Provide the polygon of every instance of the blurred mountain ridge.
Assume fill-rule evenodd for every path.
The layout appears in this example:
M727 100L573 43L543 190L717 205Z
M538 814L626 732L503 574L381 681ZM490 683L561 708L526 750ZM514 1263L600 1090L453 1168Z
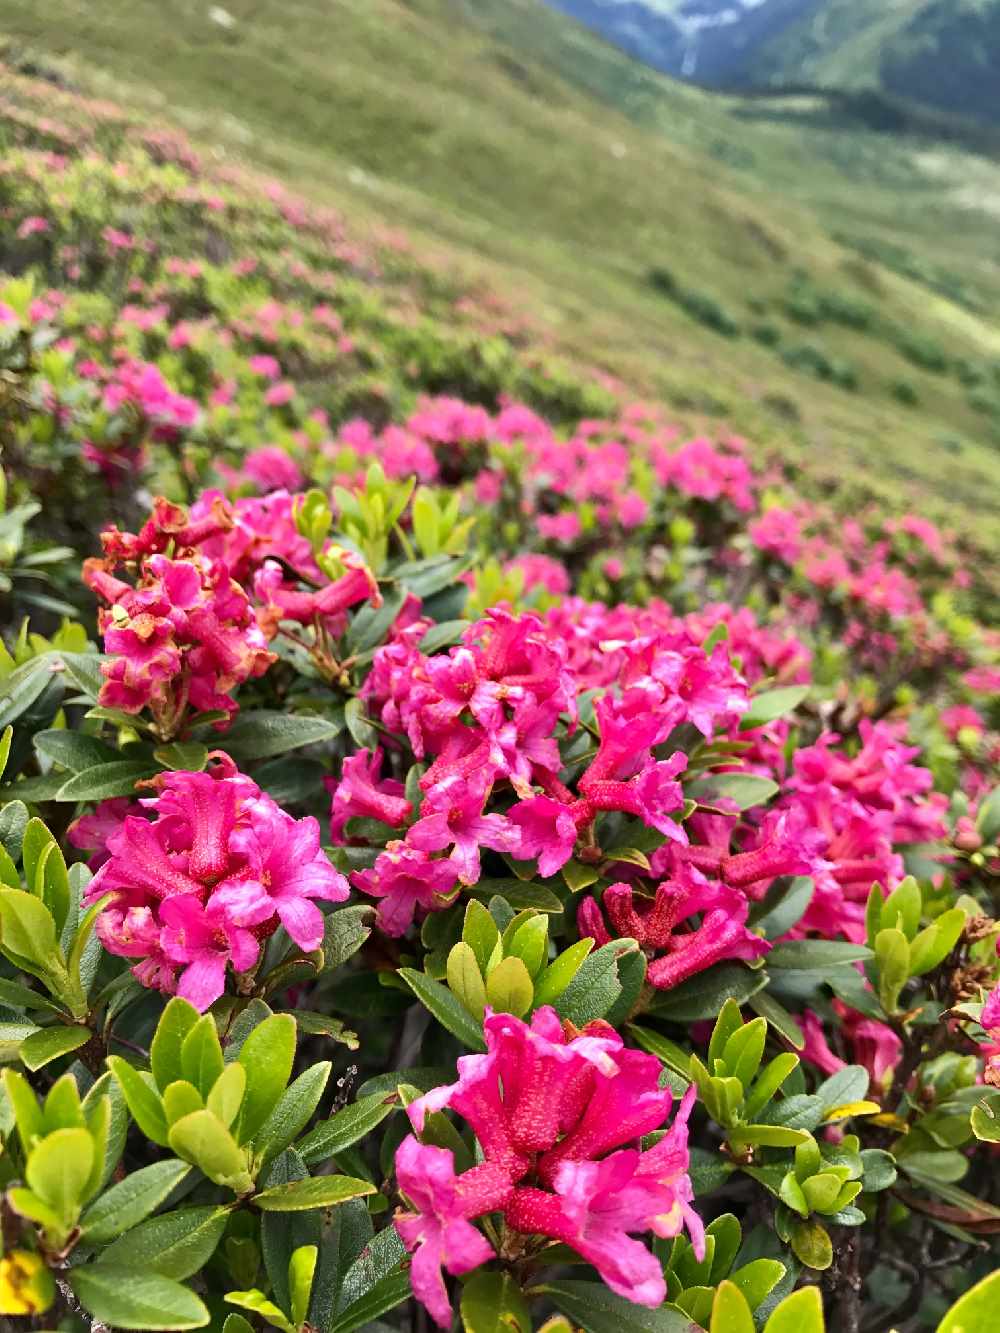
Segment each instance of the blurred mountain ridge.
M1000 122L1000 0L546 0L553 7L574 18L635 57L665 73L707 86L733 88L813 86L849 90L875 89L981 121Z

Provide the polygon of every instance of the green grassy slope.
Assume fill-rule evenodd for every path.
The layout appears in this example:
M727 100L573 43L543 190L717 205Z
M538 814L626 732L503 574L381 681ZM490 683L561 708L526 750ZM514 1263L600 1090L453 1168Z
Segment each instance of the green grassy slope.
M985 541L1000 547L1000 326L990 317L1000 286L996 247L988 239L1000 193L1000 170L994 162L915 144L901 148L858 127L829 122L827 108L716 98L647 72L535 0L231 0L232 29L213 23L202 0L103 0L99 7L52 0L42 8L0 0L0 35L16 46L63 59L78 81L118 100L143 102L220 152L242 156L347 209L356 220L388 218L445 261L457 282L488 283L522 308L546 339L579 362L618 375L635 392L661 394L693 419L707 410L815 472L924 506L967 529L972 511ZM944 371L918 364L941 357ZM859 258L861 242L876 259Z
M838 88L883 87L894 93L962 114L1000 122L1000 2L996 0L825 0L815 11L790 24L751 53L744 74L744 81L811 82Z

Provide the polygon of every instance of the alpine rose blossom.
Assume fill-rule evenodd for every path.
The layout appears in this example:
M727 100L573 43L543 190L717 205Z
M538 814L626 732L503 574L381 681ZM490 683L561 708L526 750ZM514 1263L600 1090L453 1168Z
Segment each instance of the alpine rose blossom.
M693 1192L688 1175L687 1121L694 1102L694 1087L688 1090L672 1123L653 1148L642 1151L638 1141L663 1126L671 1111L672 1093L659 1086L661 1067L656 1057L626 1048L620 1036L605 1022L592 1022L580 1032L545 1005L534 1013L530 1023L487 1009L484 1025L487 1053L458 1059L459 1082L432 1090L412 1103L407 1111L416 1134L422 1134L428 1115L448 1107L472 1127L485 1160L457 1177L451 1151L422 1145L411 1135L396 1153L400 1189L415 1211L398 1213L395 1226L413 1256L414 1290L440 1327L450 1326L451 1313L441 1269L460 1274L493 1258L492 1249L470 1221L502 1208L506 1227L529 1238L546 1237L569 1245L595 1266L610 1289L632 1301L656 1309L667 1297L661 1262L635 1237L650 1232L668 1239L687 1229L699 1259L704 1253L704 1228L691 1203Z
M296 947L308 954L323 942L324 918L315 900L344 901L350 892L346 881L332 866L320 846L318 822L313 818L293 819L236 768L229 756L216 752L208 772L164 772L150 782L157 794L140 800L141 815L116 810L117 828L105 838L106 858L87 887L87 905L112 895L97 920L96 931L107 951L138 960L132 970L143 984L187 999L201 1011L209 1007L224 991L227 967L242 973L257 965L261 941L282 924Z

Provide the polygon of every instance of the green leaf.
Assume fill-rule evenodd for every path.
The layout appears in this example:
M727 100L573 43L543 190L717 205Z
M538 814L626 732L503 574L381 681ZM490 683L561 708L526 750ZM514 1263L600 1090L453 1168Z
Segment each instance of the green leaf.
M29 814L27 807L21 799L9 799L0 811L0 841L10 858L16 861L20 858L24 831L28 822ZM18 784L19 788L24 784Z
M13 963L23 971L28 971L44 980L54 981L65 976L65 967L61 950L58 945L54 921L47 907L34 895L20 890L2 889L0 893L0 948Z
M169 1000L160 1017L150 1048L150 1065L155 1082L161 1092L170 1084L184 1077L181 1054L184 1041L199 1020L198 1011L188 1002L177 995Z
M750 969L738 963L722 963L694 976L668 991L657 993L647 1006L648 1012L682 1023L716 1017L726 999L731 998L738 1004L743 1004L767 984L768 976L764 969Z
M30 660L11 672L0 686L0 726L5 728L30 709L41 696L53 678L54 663L47 654Z
M770 1316L764 1329L764 1333L824 1333L825 1327L822 1298L819 1288L815 1286L806 1286L783 1299Z
M785 1007L764 989L750 998L749 1005L792 1045L799 1051L805 1047L805 1037L798 1023Z
M0 741L0 778L4 774L9 757L13 736L13 726L8 724L4 729Z
M690 1056L681 1046L656 1031L634 1024L628 1024L627 1031L641 1047L661 1060L661 1062L685 1080L690 1082Z
M468 1049L478 1052L486 1052L481 1025L476 1022L457 999L445 986L422 973L409 968L399 968L398 973L420 1001L443 1026L460 1040Z
M253 1138L253 1150L266 1161L273 1159L293 1142L312 1116L324 1092L332 1066L327 1060L310 1066L287 1088L264 1124Z
M242 1046L238 1059L245 1069L247 1077L246 1091L238 1124L237 1137L241 1143L252 1139L270 1115L287 1087L295 1056L297 1031L294 1019L290 1014L275 1014L267 1018L252 1031Z
M729 1280L741 1291L752 1311L756 1311L785 1275L787 1270L785 1264L777 1260L769 1258L760 1258L747 1263L731 1274Z
M447 979L450 990L477 1021L482 1023L487 997L486 989L476 954L470 945L462 941L453 946L447 958Z
M153 1212L184 1179L191 1169L187 1163L172 1159L158 1162L134 1172L107 1190L84 1213L80 1223L82 1231L90 1243L103 1244L135 1227Z
M163 1108L168 1124L171 1125L185 1116L197 1110L204 1109L205 1103L197 1089L188 1081L182 1079L169 1084L163 1093Z
M580 1281L563 1281L536 1286L533 1291L547 1296L565 1314L588 1333L647 1333L691 1333L689 1317L675 1307L665 1304L657 1309L647 1309L614 1294L603 1283Z
M967 917L965 911L958 906L944 912L914 938L910 946L910 975L923 975L939 965L954 948L962 934Z
M545 915L540 915L529 918L518 927L506 948L507 955L520 960L524 965L532 981L539 975L546 961L547 953L549 924Z
M94 1142L86 1129L60 1129L49 1134L37 1144L28 1155L25 1173L30 1190L68 1224L74 1222L85 1197L85 1189L91 1174L94 1161Z
M106 1264L100 1262L71 1269L67 1276L73 1291L84 1308L97 1320L131 1330L184 1330L202 1327L209 1322L209 1313L202 1301L179 1282L123 1264Z
M209 754L207 747L198 742L175 742L154 750L154 759L168 770L198 772L203 771L207 765Z
M156 766L145 760L132 760L126 759L96 765L75 774L60 787L54 799L61 802L93 802L115 797L134 796L136 782L155 776Z
M912 876L906 876L881 905L879 927L884 928L899 928L909 940L915 935L919 927L922 911L922 895L916 879Z
M306 1245L297 1248L293 1253L289 1264L288 1275L293 1323L297 1326L304 1322L308 1313L310 1297L317 1264L318 1246Z
M800 921L809 906L814 894L814 880L808 876L798 876L788 880L778 880L767 893L761 903L754 906L749 917L750 928L761 931L767 939L774 940L784 935Z
M714 1071L717 1061L722 1059L727 1045L731 1038L742 1029L743 1023L738 1002L733 998L728 996L722 1004L711 1034L707 1056L709 1070Z
M359 1329L376 1328L374 1322L378 1317L399 1305L412 1295L409 1272L391 1273L381 1279L363 1295L346 1307L333 1323L330 1333L352 1333Z
M837 1107L863 1100L867 1094L870 1078L867 1069L859 1065L848 1065L833 1074L818 1087L814 1094L821 1104L825 1112Z
M199 1272L213 1255L225 1231L230 1215L228 1208L208 1205L181 1209L148 1219L119 1237L102 1255L101 1262L118 1263L181 1281Z
M398 1095L380 1092L359 1098L356 1102L340 1110L327 1120L316 1125L298 1146L299 1155L308 1166L334 1157L363 1138L399 1106ZM403 1070L398 1077L405 1076Z
M865 1149L860 1154L863 1167L862 1185L865 1191L876 1192L888 1188L895 1183L897 1175L895 1160L890 1152L877 1149Z
M593 949L594 941L591 937L585 937L572 945L557 956L541 973L534 985L534 1007L553 1004L565 991Z
M779 790L778 784L770 779L747 773L726 772L711 774L686 785L684 789L685 795L711 807L719 807L719 802L725 802L725 808L730 808L730 802L738 813L763 804L772 798Z
M990 844L996 843L1000 837L1000 786L998 786L982 801L977 815L976 826L985 843Z
M227 1315L222 1328L222 1333L255 1333L254 1327L241 1315L234 1312Z
M987 1097L972 1108L970 1119L971 1126L973 1133L978 1140L991 1143L1000 1142L1000 1102Z
M240 1194L247 1193L252 1185L245 1157L227 1128L207 1110L199 1110L182 1117L170 1127L168 1137L170 1146L178 1156L196 1166L211 1180Z
M767 1033L767 1021L761 1017L745 1024L728 1038L722 1057L726 1072L732 1077L737 1078L746 1090L756 1075L760 1065Z
M710 1333L755 1333L754 1321L749 1307L742 1293L732 1282L724 1281L718 1287L712 1309Z
M306 745L318 743L334 739L343 729L342 723L335 719L318 716L300 716L265 710L256 710L239 715L220 742L229 754L239 762L277 756Z
M509 957L502 960L490 973L486 982L486 998L495 1012L511 1014L519 1018L524 1017L531 1007L534 993L531 978L525 964L518 957Z
M116 750L95 737L64 729L53 729L36 733L32 741L37 751L61 766L75 773L118 760L119 756Z
M500 938L497 926L489 912L477 899L470 899L467 905L463 925L462 940L472 951L481 975L485 973L487 965Z
M36 1071L52 1061L85 1045L92 1035L88 1029L79 1026L46 1028L36 1031L21 1044L18 1054L21 1060L29 1070Z
M1000 1270L995 1270L963 1294L945 1315L937 1329L937 1333L985 1333L995 1322L998 1304L1000 1300Z
M900 929L888 928L879 931L874 942L877 972L879 1000L887 1013L894 1013L900 992L910 976L910 948L905 934Z
M181 1048L181 1063L182 1077L196 1088L204 1101L225 1066L215 1022L210 1014L205 1014L195 1022L184 1038Z
M370 1182L343 1176L318 1176L274 1187L254 1196L253 1204L262 1211L283 1212L302 1211L316 1208L332 1207L352 1199L377 1193L376 1188Z
M797 1258L806 1266L817 1271L824 1271L830 1267L833 1261L833 1249L829 1234L821 1224L815 1221L806 1221L797 1218L792 1224L790 1237L792 1249Z
M367 905L356 905L335 910L326 916L322 948L324 959L324 972L328 972L339 966L354 954L371 934L371 925L365 924L373 918L372 908Z
M257 1314L268 1324L277 1329L282 1333L295 1333L294 1327L278 1306L257 1289L245 1291L230 1291L225 1296L226 1301Z
M808 695L810 687L806 685L799 685L775 688L756 695L751 698L749 709L740 720L739 729L744 732L767 724L793 711Z
M582 864L574 859L570 859L561 869L562 876L570 890L575 893L579 892L597 882L600 877L600 873L596 868Z
M808 1131L778 1125L756 1124L743 1124L728 1133L728 1140L735 1147L748 1144L765 1147L793 1147L809 1137Z
M558 998L554 1006L560 1017L582 1028L588 1022L605 1017L622 993L622 986L619 977L619 958L626 953L638 951L638 946L634 940L624 939L614 941L597 949L587 957L568 986Z
M834 940L804 939L784 942L775 945L767 956L767 966L774 969L791 970L817 970L824 971L829 968L870 960L873 956L872 951L865 946Z
M244 1066L239 1063L233 1063L225 1067L213 1085L205 1101L206 1108L218 1118L226 1127L231 1127L240 1110L246 1088L247 1078Z
M532 1326L528 1306L520 1289L508 1273L480 1271L468 1281L462 1291L460 1311L464 1333L530 1333Z
M562 901L549 889L539 884L523 882L515 879L482 879L471 891L471 896L488 901L498 895L505 899L509 906L517 911L531 909L550 914L562 913L564 909Z

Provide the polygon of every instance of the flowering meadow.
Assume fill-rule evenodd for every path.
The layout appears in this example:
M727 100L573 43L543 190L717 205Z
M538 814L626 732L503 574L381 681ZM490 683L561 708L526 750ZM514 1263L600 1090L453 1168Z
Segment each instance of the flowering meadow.
M611 382L566 366L497 298L460 289L391 231L353 235L348 222L115 107L0 70L0 729L0 1323L14 1329L339 1333L462 1328L468 1333L865 1333L996 1329L1000 1224L1000 921L1000 651L994 578L975 548L916 513L845 507L732 433L698 434Z

